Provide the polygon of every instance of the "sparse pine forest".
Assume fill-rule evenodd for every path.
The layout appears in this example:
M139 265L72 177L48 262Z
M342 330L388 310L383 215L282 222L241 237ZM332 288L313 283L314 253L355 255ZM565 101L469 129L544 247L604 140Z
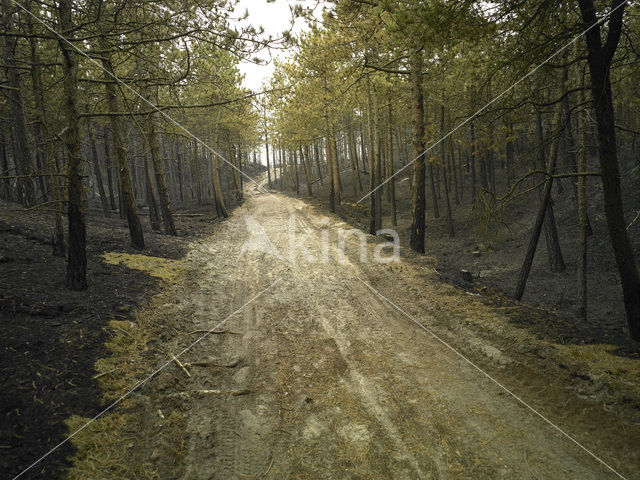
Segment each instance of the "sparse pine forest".
M308 319L335 342L326 382L350 385L364 406L349 413L355 418L366 409L406 462L407 478L428 478L420 455L391 427L392 407L377 407L373 400L413 377L391 370L395 383L384 386L357 380L372 362L350 351L359 314L371 308L372 324L393 314L362 299L372 292L440 341L460 339L459 351L470 352L470 363L496 383L510 356L540 374L575 382L582 400L611 405L620 421L637 420L640 323L640 4L629 0L496 1L450 0L255 0L268 6L287 5L287 27L277 33L251 19L252 5L245 0L0 0L0 318L5 323L0 368L7 388L0 395L0 454L0 478L145 478L249 478L326 478L354 468L353 458L368 459L361 478L394 478L396 458L387 465L359 424L327 443L364 442L344 457L328 447L312 458L334 458L336 468L323 477L311 459L280 466L276 446L253 449L240 464L226 462L235 454L225 433L239 427L228 419L257 407L248 400L218 418L185 396L216 398L216 412L255 393L256 377L295 393L287 363L278 374L253 371L236 377L234 369L270 363L273 351L313 358L318 349L300 318ZM345 240L319 246L347 224L373 243L397 238L402 252L399 264L359 266L344 260ZM132 434L115 411L106 413L108 429L88 432L90 441L70 440L70 434L133 385L143 392L123 404L147 422ZM212 335L213 316L229 319L262 296L276 272L294 283L269 306ZM302 270L274 253L297 248L293 235L303 231L320 259L339 249L333 266L311 263ZM183 360L195 333L221 337L214 347L234 358ZM299 427L286 413L323 405L303 384L301 401L279 397L278 421ZM242 337L243 350L226 337L259 331L261 315L283 324L261 338L272 349L263 358L252 337ZM169 427L129 458L121 455L129 438L148 436L157 416ZM163 362L181 376L147 389L143 374ZM498 466L462 467L446 457L447 472L463 470L473 478L498 478ZM375 289L386 287L396 294L417 294L416 307L393 303ZM338 423L329 427L306 426L292 444L322 437ZM189 389L183 382L196 382L196 367L217 369L213 388L206 380ZM244 258L261 235L270 241L261 256ZM611 466L581 447L614 474L631 471L622 459ZM176 397L166 393L177 384L186 392L171 417ZM260 87L247 84L254 69L265 71ZM533 399L545 388L536 376L528 392ZM209 418L217 418L216 435L202 433ZM369 325L372 344L385 342L377 329ZM306 333L290 345L274 337ZM340 291L350 306L324 298ZM422 347L410 337L407 349L419 356ZM244 425L241 435L269 437ZM557 470L539 463L540 479ZM363 283L342 287L340 276ZM437 320L428 329L420 312ZM274 422L271 437L287 429ZM612 439L604 453L620 450ZM627 434L635 449L640 434ZM455 395L474 396L464 386ZM609 422L594 412L593 423ZM166 453L176 437L181 446ZM574 361L598 370L585 372Z

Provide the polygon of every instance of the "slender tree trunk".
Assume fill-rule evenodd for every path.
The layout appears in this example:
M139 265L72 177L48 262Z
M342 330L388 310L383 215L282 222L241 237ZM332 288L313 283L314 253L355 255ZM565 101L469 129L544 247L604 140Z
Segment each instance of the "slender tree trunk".
M103 182L98 153L97 151L94 132L93 131L92 126L89 121L87 124L87 129L89 137L92 155L94 171L98 188L103 213L106 218L110 217L110 211L108 201Z
M304 147L304 153L302 148L300 148L300 155L301 161L304 165L305 175L307 185L308 195L311 196L313 195L312 188L312 179L311 162L309 156L309 149L308 145Z
M552 151L546 169L547 175L536 219L524 261L519 274L514 295L515 300L520 300L523 296L535 254L545 218L551 198L551 191L553 183L553 175L557 158L557 148L560 136L556 136L553 141L552 146ZM560 110L557 110L553 124L558 125L559 116Z
M171 208L169 194L166 181L165 166L165 161L162 155L162 147L160 143L159 133L159 118L157 112L153 112L147 117L146 126L146 136L151 157L151 160L155 174L155 185L157 190L165 233L169 235L177 235L176 229ZM143 94L147 101L157 103L158 98L157 91L151 96L147 92L148 88L143 88ZM145 154L145 162L149 161ZM149 167L145 166L148 174Z
M367 161L367 156L366 145L364 139L364 124L361 124L360 133L360 142L361 152L362 170L363 174L367 175L367 169L366 165L368 160Z
M340 176L340 171L339 158L336 140L335 132L332 128L331 132L332 161L333 159L332 165L334 169L334 176L336 201L337 205L341 205L342 201L342 186Z
M160 218L156 198L151 179L150 164L148 156L146 152L143 152L144 170L145 192L145 197L149 212L150 225L153 231L158 232L160 231Z
M295 149L293 149L293 159L294 167L295 179L295 183L296 195L300 195L299 181L298 162L297 153Z
M20 81L18 76L16 60L14 56L15 43L18 39L9 35L3 35L4 42L3 61L6 67L6 74L8 90L6 94L8 99L13 137L13 156L17 174L16 185L17 200L26 207L32 204L34 195L33 188L31 161L31 155L28 143ZM4 32L13 32L13 15L15 8L11 0L1 0L4 28Z
M202 205L202 194L201 175L200 156L199 158L198 144L196 140L193 140L193 157L194 173L194 177L193 181L195 188L198 207ZM228 152L231 154L231 151Z
M375 180L377 188L375 192L375 228L376 232L382 228L382 200L384 187L382 185L382 158L380 146L380 127L378 101L378 95L375 87L373 90L373 117L374 121L373 126L374 131L373 142L373 157L375 161Z
M544 220L544 232L546 248L549 266L551 272L563 272L566 268L559 241L553 206L553 198L549 198L547 210ZM537 131L539 147L539 151L538 155L539 161L538 167L544 170L546 162L545 141L542 128L542 117L539 111L537 114ZM558 156L559 132L554 131L555 138L552 139L551 156ZM553 129L557 129L560 124L561 115L559 109L554 116ZM549 160L555 165L557 164L557 158ZM555 168L552 174L555 174Z
M105 128L102 129L103 134L104 148L105 160L105 164L107 176L107 183L109 194L109 200L110 210L115 211L117 210L116 197L114 190L113 177L112 178L113 163L113 159L111 155L110 149L110 145L108 137L108 130Z
M606 41L603 46L598 25L587 31L586 35L592 94L596 117L598 136L598 149L602 175L605 212L610 236L622 285L625 307L630 334L633 339L640 341L640 278L632 246L627 231L623 205L616 142L615 119L609 69L621 35L625 0L612 0L612 8L616 9L608 21L608 32ZM597 18L593 0L579 0L579 5L584 23L589 28L597 22Z
M322 186L323 186L323 176L321 166L320 156L320 152L318 146L318 141L320 140L318 140L314 142L314 147L315 157L318 173L319 179Z
M370 81L369 76L366 77L367 91L367 100L368 136L369 144L368 142L369 178L369 234L376 235L376 220L377 200L377 196L374 191L376 187L376 182L375 167L376 161L374 151L374 141L375 143L373 132L374 128L373 123L373 105Z
M353 125L350 123L347 131L350 157L352 160L352 168L355 168L358 189L361 193L363 190L362 182L361 178L359 162L355 138L353 130ZM357 190L356 195L357 197Z
M60 40L59 45L62 50L64 79L63 86L65 99L63 108L66 124L66 131L64 135L64 142L68 156L67 168L68 182L68 222L69 244L66 285L70 290L86 290L88 286L86 276L87 263L86 254L86 233L83 182L83 165L81 154L79 131L79 115L77 107L78 89L78 60L76 54L64 40ZM72 0L59 0L58 5L58 13L60 30L62 35L67 38L73 34L72 11Z
M53 201L55 206L54 217L54 229L52 249L52 255L60 257L64 257L66 252L65 245L64 227L62 206L63 202L62 188L60 182L58 163L55 145L53 142L50 142L47 156L48 164L47 166L50 177L51 192Z
M335 191L334 170L332 166L333 160L331 136L331 130L327 116L325 114L325 127L326 131L325 144L325 153L327 161L328 176L329 190L329 197L330 211L335 213Z
M268 185L269 189L272 189L271 176L270 162L269 155L269 148L268 135L265 131L265 138L266 158L267 167Z
M356 174L358 160L354 156L354 149L352 147L349 135L350 126L348 126L347 141L348 153L350 164L351 170L352 184L354 197L357 201L358 190L359 170Z
M397 225L397 216L396 199L395 182L393 140L393 109L391 103L388 103L387 108L388 119L387 132L387 136L386 175L389 180L387 191L389 192L392 215L392 223L395 228Z
M423 64L422 51L412 53L411 60L412 115L412 140L414 162L413 167L413 180L412 189L413 193L412 204L412 217L410 245L413 250L420 253L425 253L425 164L423 152L425 151L424 138L424 110L422 84L422 68Z
M587 176L579 176L577 183L577 196L579 228L578 251L578 286L577 317L585 321L587 320L587 266L588 230L587 199L586 186ZM586 161L587 135L586 120L579 121L581 134L577 162L577 169L578 173L586 173L587 168ZM581 118L586 117L586 112L581 114Z
M446 217L447 229L449 236L453 238L455 234L452 217L449 189L447 178L446 157L445 141L440 141L441 150L442 166L442 170L446 207ZM445 107L443 103L441 106L441 113L440 126L441 138L445 133Z
M0 176L8 177L10 174L7 155L6 150L6 144L5 140L4 131L0 124ZM12 194L11 183L9 178L2 179L0 194L3 199L11 202L13 198Z
M39 174L37 178L37 182L42 194L43 199L47 199L51 197L47 192L45 171L47 170L47 142L45 134L46 120L44 93L42 87L40 58L38 54L39 45L33 27L33 21L31 15L26 15L27 23L27 29L29 33L30 57L32 64L30 69L32 84L32 89L34 100L34 106L35 120L34 125L36 145L35 149L36 155L36 164Z
M182 161L182 156L177 143L176 142L175 149L175 154L177 171L177 175L179 194L180 202L184 202L183 184Z
M211 167L212 182L216 207L219 212L224 218L228 218L228 213L225 204L222 192L219 175L219 159L213 155L210 157Z
M138 249L144 249L144 236L141 222L138 215L127 154L127 150L125 145L121 117L114 115L110 117L111 128L114 144L119 183L121 203L125 213L128 224L132 247ZM111 82L112 77L107 76L105 86L108 108L113 112L118 112L119 110L115 83ZM114 75L113 68L109 52L109 47L103 39L102 46L104 52L101 59L103 68L110 74Z
M477 151L476 147L474 123L472 120L470 123L471 147L471 151L470 160L467 165L467 171L469 171L469 165L471 172L471 204L475 203L477 198L477 185L476 165L475 160Z

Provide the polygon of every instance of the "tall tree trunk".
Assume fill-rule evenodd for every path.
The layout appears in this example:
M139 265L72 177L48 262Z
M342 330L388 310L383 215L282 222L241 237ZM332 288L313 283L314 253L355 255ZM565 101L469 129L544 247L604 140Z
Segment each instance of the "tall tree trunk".
M387 127L387 144L386 167L386 176L388 180L388 186L387 190L389 193L390 202L392 214L392 223L395 228L397 225L397 213L396 202L395 181L393 139L393 111L392 104L388 102L387 109L388 124Z
M376 223L377 197L374 191L376 187L376 182L375 167L376 161L374 153L374 136L373 132L374 128L373 123L373 110L374 106L373 105L370 81L369 76L366 77L367 101L367 112L368 126L367 124L368 137L369 185L369 234L376 235Z
M88 122L87 127L92 155L93 165L97 184L104 216L108 218L110 215L110 211L107 197L104 186L96 144L95 140L95 136L90 122Z
M109 192L109 201L110 209L113 211L117 210L116 197L114 190L113 179L112 175L113 167L113 158L110 151L110 143L108 137L108 130L105 128L102 129L103 134L105 161L107 177L107 184Z
M231 140L229 136L228 139L229 157L232 164L235 168L231 167L235 190L235 196L237 201L241 200L243 196L242 187L239 173L240 165L238 157L240 156L236 154L236 149Z
M633 339L640 341L640 278L627 230L622 199L616 141L615 120L609 69L621 35L626 0L612 0L611 5L615 9L608 21L608 35L603 46L600 34L600 26L595 26L597 18L593 0L578 0L584 24L590 28L586 34L593 101L595 110L598 135L598 149L601 168L606 218L623 290L624 302L630 334Z
M9 177L11 173L9 167L7 154L6 149L6 138L4 134L4 130L0 124L0 176ZM1 198L11 202L13 199L11 184L11 180L8 178L2 180L0 192Z
M535 254L545 218L551 198L551 191L553 183L553 176L555 169L555 165L557 158L557 151L559 139L557 134L553 141L551 150L552 150L547 166L547 178L545 182L536 219L524 261L519 274L514 295L515 300L520 300L523 296ZM560 112L559 108L556 112L553 124L557 126L559 124Z
M309 156L309 149L308 145L304 147L304 153L302 148L300 148L300 158L303 163L305 172L305 176L307 185L308 195L313 196L312 187L312 179L311 162Z
M553 206L553 198L550 198L548 203L547 210L544 220L544 232L546 248L549 266L551 272L563 272L566 268L559 241ZM545 141L542 128L542 116L538 110L537 115L536 128L539 146L538 155L538 168L544 169L546 164ZM559 108L554 116L553 126L555 138L553 138L550 156L558 156L559 132L557 130L560 124L561 115ZM549 159L555 166L557 163L557 158ZM551 173L555 175L555 167Z
M121 118L116 115L110 116L111 129L113 138L118 175L121 203L125 213L128 224L132 247L138 249L144 249L144 234L137 210L126 147L125 144ZM101 41L103 53L101 58L102 66L107 73L105 86L108 108L113 112L119 112L116 88L113 78L114 72L108 45L104 39Z
M72 50L67 42L61 39L59 43L63 56L63 69L64 75L63 86L65 99L63 108L66 122L66 131L64 135L64 142L68 156L67 168L68 182L68 225L69 243L66 284L69 289L76 290L86 290L88 286L86 276L87 261L86 256L86 233L83 182L83 164L81 154L79 131L79 116L77 107L78 89L78 61L76 52ZM58 5L58 12L60 31L64 38L69 38L73 33L72 10L72 0L59 0Z
M158 113L154 112L149 115L147 123L147 137L150 149L151 158L155 175L155 182L158 194L164 229L165 233L169 235L177 235L176 229L170 204L170 199L165 177L165 162L162 156L162 150L159 139L159 120ZM157 104L157 90L151 99Z
M363 189L360 171L359 161L357 153L357 148L352 123L349 123L347 131L348 140L350 157L352 160L352 168L356 167L355 168L358 190L362 193ZM357 191L356 194L357 197Z
M325 127L326 131L325 144L325 153L327 164L328 173L329 195L329 199L330 211L335 213L335 191L334 170L332 165L333 161L332 145L331 138L331 128L329 124L328 118L325 113Z
M267 167L268 185L268 186L270 190L272 186L271 181L271 171L270 167L269 150L268 134L265 131L265 138L266 158Z
M184 203L183 183L182 160L182 155L180 151L177 142L175 145L175 154L177 171L177 175L179 194L180 201Z
M360 140L362 168L362 171L366 176L367 172L367 161L368 163L366 145L364 138L364 124L361 124L360 131Z
M587 199L586 186L587 176L579 176L577 180L577 195L579 227L578 250L578 283L577 316L585 322L587 319L587 284L588 230ZM587 130L586 112L582 112L579 119L580 131L580 144L577 159L577 171L580 175L586 173L587 166L586 161L587 138L588 128Z
M293 152L293 158L295 177L295 183L296 195L300 195L299 182L298 162L297 153L296 149L294 147Z
M422 51L412 53L411 60L412 117L412 153L415 160L413 166L413 178L412 189L413 193L412 204L412 217L410 245L413 250L420 253L425 253L425 168L424 153L425 149L424 138L424 109L422 83L422 68L423 64Z
M453 238L455 234L452 217L451 207L448 182L447 178L446 155L445 141L440 141L442 165L442 171L444 187L446 207L446 217L447 229L449 236ZM445 136L445 107L443 103L441 107L440 127L441 137Z
M210 156L211 168L212 182L216 207L219 212L224 218L228 218L228 213L225 205L220 182L219 173L219 159L214 155Z
M475 138L475 132L474 123L472 120L470 123L471 147L471 151L470 160L467 164L467 171L471 170L471 204L475 203L477 199L477 183L476 164L475 160L477 152L477 148Z
M50 142L47 158L48 162L47 168L50 176L50 180L52 199L55 205L54 216L54 232L52 242L52 253L54 256L65 257L65 241L64 230L63 213L62 209L63 201L61 182L59 175L60 171L58 167L57 150L54 143Z
M377 91L374 87L373 92L373 127L374 131L373 140L373 154L375 169L375 181L377 188L375 192L375 230L376 232L382 228L382 199L383 195L382 176L382 157L380 149L380 127L378 101L378 96Z
M156 197L151 179L152 177L151 166L149 160L149 153L148 137L144 137L147 139L143 143L141 151L144 164L144 184L145 198L149 212L150 225L153 231L158 232L160 231L160 217Z
M35 149L36 155L36 164L38 172L36 180L42 194L42 198L46 200L51 196L47 194L46 177L44 174L47 169L47 142L45 134L46 120L44 93L42 87L40 58L38 54L39 45L33 27L33 20L30 15L26 15L27 29L29 36L31 66L30 70L34 105L35 120L34 125L36 145Z
M341 205L342 201L342 187L340 175L340 171L339 158L335 133L333 128L331 132L332 161L333 160L332 164L334 171L334 175L335 189L336 201L337 205Z
M321 166L320 155L320 151L318 145L319 140L314 141L314 149L315 157L318 173L319 179L322 186L323 186L323 176Z
M202 195L201 172L200 159L199 155L198 146L198 142L194 139L192 145L193 151L193 155L194 177L193 181L195 188L198 207L202 205ZM231 151L228 152L231 154Z
M16 184L17 201L28 207L32 203L34 198L31 161L31 155L28 143L20 81L17 72L17 64L14 55L14 43L19 38L8 35L3 35L4 42L3 57L6 72L8 91L6 95L8 99L13 137L13 148L17 179ZM11 0L1 0L3 16L4 31L8 33L13 32L13 15L15 8Z

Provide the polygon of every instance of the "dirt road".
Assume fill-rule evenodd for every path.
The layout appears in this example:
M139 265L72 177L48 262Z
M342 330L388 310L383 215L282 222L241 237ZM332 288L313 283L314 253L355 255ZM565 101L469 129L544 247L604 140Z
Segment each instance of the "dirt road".
M182 317L184 331L207 331L264 289L269 289L218 328L227 333L209 335L180 358L192 376L188 377L174 365L161 374L180 383L180 406L186 419L184 450L180 454L183 480L282 479L600 479L618 476L438 340L412 322L366 285L374 288L458 350L627 479L638 478L639 428L621 412L592 399L576 385L539 350L535 362L522 352L536 350L533 341L471 295L440 282L428 257L412 256L402 249L400 262L373 263L374 252L382 240L367 236L367 263L362 263L357 236L347 239L344 258L339 254L338 229L350 229L335 216L327 217L297 199L261 193L250 186L246 200L212 237L195 245L187 260L193 272L181 287L181 295L165 307ZM291 256L291 224L300 246Z

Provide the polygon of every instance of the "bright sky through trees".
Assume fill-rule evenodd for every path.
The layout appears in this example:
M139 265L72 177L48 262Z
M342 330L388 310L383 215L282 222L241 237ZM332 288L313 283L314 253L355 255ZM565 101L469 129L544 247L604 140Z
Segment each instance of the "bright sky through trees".
M316 18L321 16L323 2L315 0L277 0L270 2L266 0L241 0L236 9L236 13L240 18L247 10L249 14L247 19L240 21L240 24L251 24L264 27L264 37L271 35L274 39L282 37L282 32L289 30L292 25L293 19L290 7L301 4L305 7L315 7ZM254 90L259 90L263 82L270 77L274 70L273 59L287 55L286 50L273 49L269 50L265 49L260 53L259 57L267 61L267 65L259 65L249 62L241 62L240 69L245 76L244 85ZM298 17L293 24L293 34L297 34L308 27L307 21Z

